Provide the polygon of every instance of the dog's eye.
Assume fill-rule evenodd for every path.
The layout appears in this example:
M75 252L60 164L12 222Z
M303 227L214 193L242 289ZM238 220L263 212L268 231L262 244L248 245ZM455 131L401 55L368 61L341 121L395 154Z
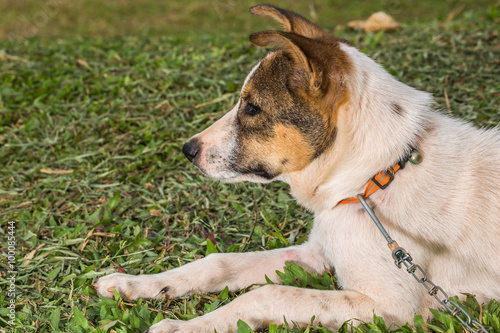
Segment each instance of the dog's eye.
M245 114L250 116L254 116L258 114L262 111L261 108L251 103L247 103L244 109Z

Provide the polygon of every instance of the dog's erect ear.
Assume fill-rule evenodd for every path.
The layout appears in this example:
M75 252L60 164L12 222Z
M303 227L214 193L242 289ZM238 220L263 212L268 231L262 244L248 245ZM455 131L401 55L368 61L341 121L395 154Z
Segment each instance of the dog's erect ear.
M250 8L250 13L257 16L271 18L281 23L286 32L290 32L310 38L314 39L327 36L329 35L316 25L298 14L269 5L258 5Z
M302 36L292 33L277 31L262 31L250 35L250 41L258 46L272 46L280 48L287 52L293 59L296 65L304 69L309 76L310 85L313 90L319 90L322 83L322 75L321 71L317 65L312 59L310 54L308 54L307 50L314 50L314 45L315 41Z

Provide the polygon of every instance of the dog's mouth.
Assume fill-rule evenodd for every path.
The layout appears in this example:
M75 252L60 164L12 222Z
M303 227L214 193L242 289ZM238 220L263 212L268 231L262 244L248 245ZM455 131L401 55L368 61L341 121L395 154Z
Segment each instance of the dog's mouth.
M182 150L187 159L192 163L205 175L213 179L228 183L248 180L256 182L269 182L278 176L278 174L269 170L263 163L253 163L249 166L245 166L242 162L236 161L236 157L224 156L218 148L212 147L207 149L203 147L203 143L197 138L193 138L185 143ZM231 154L236 156L238 154Z
M273 179L277 176L277 174L270 171L262 164L257 164L257 165L253 167L241 168L241 169L236 166L233 166L234 170L241 173L242 175L247 176L255 176L266 179L267 181L271 181Z
M258 165L252 168L247 167L247 168L236 167L232 162L231 165L226 168L212 168L210 167L206 169L202 167L195 163L192 163L198 167L203 174L209 177L226 183L230 183L246 181L265 183L272 181L277 175L270 172L262 165Z

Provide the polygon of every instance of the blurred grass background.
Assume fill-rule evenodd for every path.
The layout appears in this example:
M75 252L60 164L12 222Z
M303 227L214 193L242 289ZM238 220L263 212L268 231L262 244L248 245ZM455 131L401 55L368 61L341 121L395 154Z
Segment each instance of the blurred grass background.
M175 0L84 0L80 1L66 0L1 0L0 5L0 39L18 40L31 37L56 38L127 36L150 35L162 36L169 35L186 35L194 33L213 34L246 33L272 27L271 23L248 14L248 7L261 3L269 3L300 13L329 31L354 19L365 19L373 12L382 10L393 16L399 21L437 19L443 21L467 11L480 11L494 4L494 0L375 0L371 1L361 0L319 0L309 1L287 0L280 1L232 0L216 0L212 1L194 0L179 1Z

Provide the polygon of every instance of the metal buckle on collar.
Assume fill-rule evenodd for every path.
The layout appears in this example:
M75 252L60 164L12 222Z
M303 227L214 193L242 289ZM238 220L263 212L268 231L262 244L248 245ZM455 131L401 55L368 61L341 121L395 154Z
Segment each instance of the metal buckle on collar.
M406 157L400 161L398 163L400 171L401 170L405 168L407 161L408 163L409 157L408 155L407 157Z
M390 183L394 180L394 170L391 168L382 173L384 177L384 180L387 175L389 178L389 180L383 185L376 180L377 175L371 178L372 182L378 187L383 190L384 189L388 187Z

